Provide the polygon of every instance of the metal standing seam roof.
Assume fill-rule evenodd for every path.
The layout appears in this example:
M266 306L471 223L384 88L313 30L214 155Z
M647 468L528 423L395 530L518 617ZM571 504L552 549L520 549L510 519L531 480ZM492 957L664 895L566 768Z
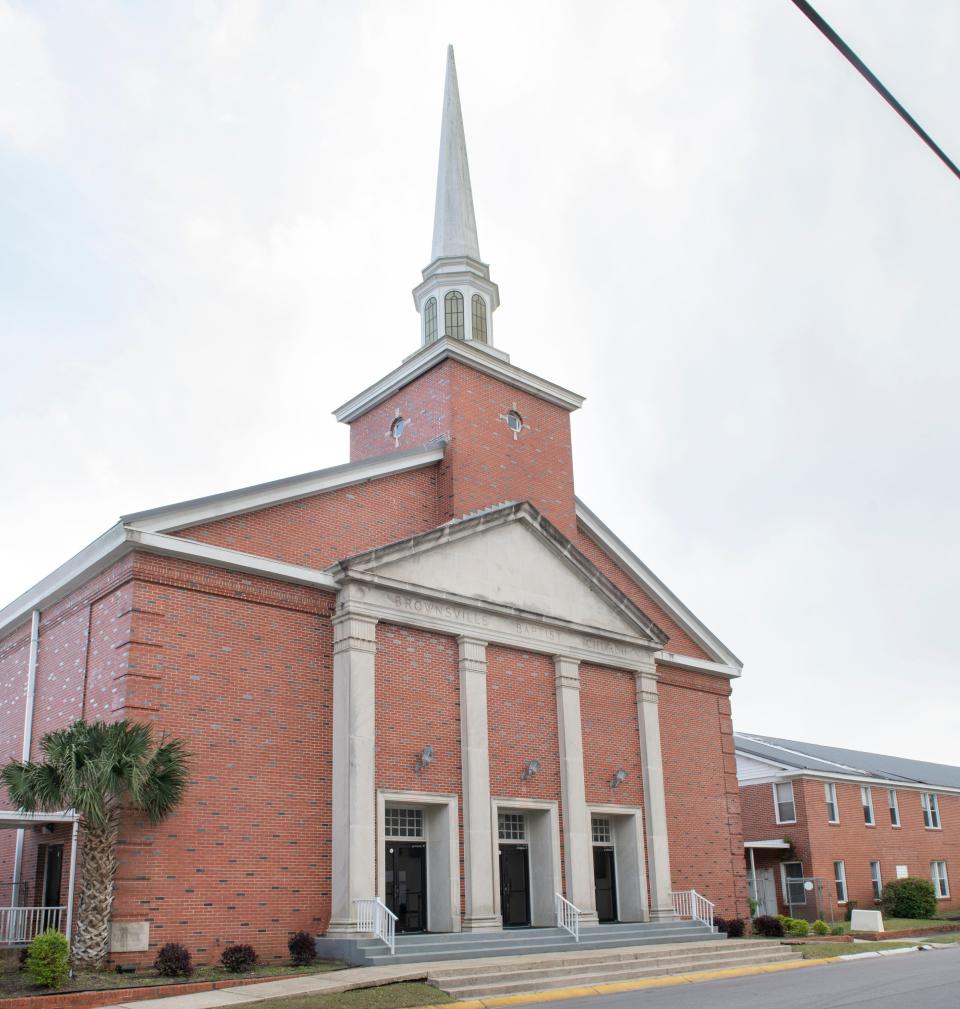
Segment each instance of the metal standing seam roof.
M800 769L823 773L859 775L901 781L905 784L921 784L960 789L960 767L940 764L887 755L740 732L735 734L736 749L742 752Z

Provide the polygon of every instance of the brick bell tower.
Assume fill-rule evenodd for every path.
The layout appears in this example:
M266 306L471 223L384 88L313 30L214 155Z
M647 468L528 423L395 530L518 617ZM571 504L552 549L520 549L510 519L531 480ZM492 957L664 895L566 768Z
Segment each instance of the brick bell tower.
M420 319L420 347L390 373L334 411L337 420L351 425L351 461L432 445L445 445L439 488L445 521L505 501L529 501L571 538L576 530L570 413L582 406L581 396L511 364L509 355L494 346L492 315L499 306L499 291L480 255L454 54L450 45L447 56L431 260L412 296Z

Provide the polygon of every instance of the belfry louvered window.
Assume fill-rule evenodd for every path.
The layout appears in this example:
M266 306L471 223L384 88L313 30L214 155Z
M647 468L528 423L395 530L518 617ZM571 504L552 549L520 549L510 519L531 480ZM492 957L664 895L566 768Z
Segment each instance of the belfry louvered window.
M472 339L478 342L487 343L487 331L486 306L483 297L478 294L474 294L472 298Z
M424 309L424 342L428 343L437 339L437 303L436 298L431 297L426 303Z
M462 294L456 290L447 293L444 299L445 307L445 335L457 339L464 339L464 306Z

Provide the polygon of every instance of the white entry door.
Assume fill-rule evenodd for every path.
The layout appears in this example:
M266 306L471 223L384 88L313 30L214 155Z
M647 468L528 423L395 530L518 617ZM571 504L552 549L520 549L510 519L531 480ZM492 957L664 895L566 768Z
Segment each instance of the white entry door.
M774 870L772 867L757 869L757 888L758 914L776 916L778 912Z

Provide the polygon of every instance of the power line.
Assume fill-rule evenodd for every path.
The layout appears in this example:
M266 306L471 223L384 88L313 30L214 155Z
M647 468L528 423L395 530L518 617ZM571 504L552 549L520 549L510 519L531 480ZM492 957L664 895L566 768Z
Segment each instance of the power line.
M837 33L810 4L807 0L791 0L801 11L841 53L928 146L956 177L960 180L960 169L935 142Z

